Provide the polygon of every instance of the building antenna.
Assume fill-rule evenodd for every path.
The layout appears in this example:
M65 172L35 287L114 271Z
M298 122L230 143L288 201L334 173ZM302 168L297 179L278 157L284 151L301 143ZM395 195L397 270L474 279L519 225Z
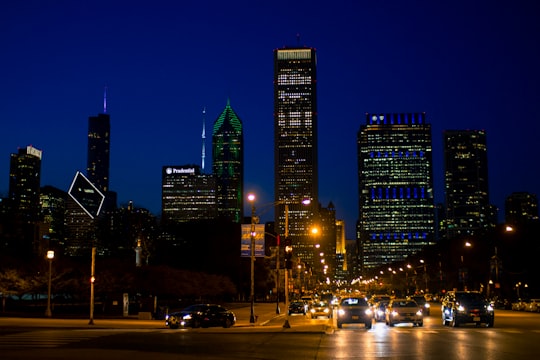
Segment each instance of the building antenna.
M203 113L202 111L203 116L202 138L202 171L204 174L205 162L205 141L206 137L205 132L205 121L206 109L207 108L203 107Z
M104 87L104 91L103 108L104 114L108 113L107 112L107 86Z

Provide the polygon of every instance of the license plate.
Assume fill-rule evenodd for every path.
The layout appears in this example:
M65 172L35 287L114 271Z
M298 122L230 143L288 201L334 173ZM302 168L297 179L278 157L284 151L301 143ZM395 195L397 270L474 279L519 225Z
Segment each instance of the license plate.
M354 320L358 320L359 318L359 316L357 315L353 315L352 318Z
M473 321L477 322L481 320L481 318L479 317L473 317Z

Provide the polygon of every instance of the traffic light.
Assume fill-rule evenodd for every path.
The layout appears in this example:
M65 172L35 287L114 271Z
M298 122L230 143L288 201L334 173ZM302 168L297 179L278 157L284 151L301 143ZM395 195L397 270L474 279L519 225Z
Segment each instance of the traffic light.
M292 243L290 238L285 238L284 242L285 250L285 257L284 255L285 263L285 268L288 269L292 269Z

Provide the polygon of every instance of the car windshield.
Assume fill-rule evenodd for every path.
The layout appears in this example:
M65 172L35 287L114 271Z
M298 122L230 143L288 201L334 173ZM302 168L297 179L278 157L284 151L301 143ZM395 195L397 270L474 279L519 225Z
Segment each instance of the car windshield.
M198 312L206 310L207 306L205 305L192 305L183 309L182 311L187 312Z
M422 296L418 296L420 297L413 297L412 299L417 302L417 303L422 304L426 302L426 299Z
M362 298L345 298L347 299L343 299L341 303L342 306L366 306L368 305L366 300Z
M416 302L412 301L394 301L392 304L393 307L416 307L418 306Z
M457 301L462 302L484 302L485 300L484 296L482 294L478 293L457 293L456 296Z

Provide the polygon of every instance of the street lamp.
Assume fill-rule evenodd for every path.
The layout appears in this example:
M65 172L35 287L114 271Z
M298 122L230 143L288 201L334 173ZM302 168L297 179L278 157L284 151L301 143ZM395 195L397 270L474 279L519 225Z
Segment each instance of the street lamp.
M250 323L255 323L254 308L254 273L255 251L255 207L254 203L255 199L255 194L248 194L248 200L251 204L251 222L250 245L250 254L251 264L250 273L251 277L250 296L250 303L251 301L250 310Z
M47 256L46 256L49 261L49 271L48 286L47 307L45 312L45 316L47 317L51 317L52 316L51 305L51 293L52 273L52 261L54 257L54 252L53 250L49 250L48 252L47 250Z
M289 317L289 289L288 280L289 276L288 274L289 270L286 265L285 272L285 301L286 315L286 319L283 325L283 328L290 328ZM285 234L285 239L287 242L290 241L289 236L288 224L289 220L289 207L287 202L284 201L280 201L275 204L284 204L285 216L285 228L284 226ZM308 198L302 201L302 205L309 205L311 202ZM285 251L292 255L292 246L287 243L289 245L289 249L286 248Z

